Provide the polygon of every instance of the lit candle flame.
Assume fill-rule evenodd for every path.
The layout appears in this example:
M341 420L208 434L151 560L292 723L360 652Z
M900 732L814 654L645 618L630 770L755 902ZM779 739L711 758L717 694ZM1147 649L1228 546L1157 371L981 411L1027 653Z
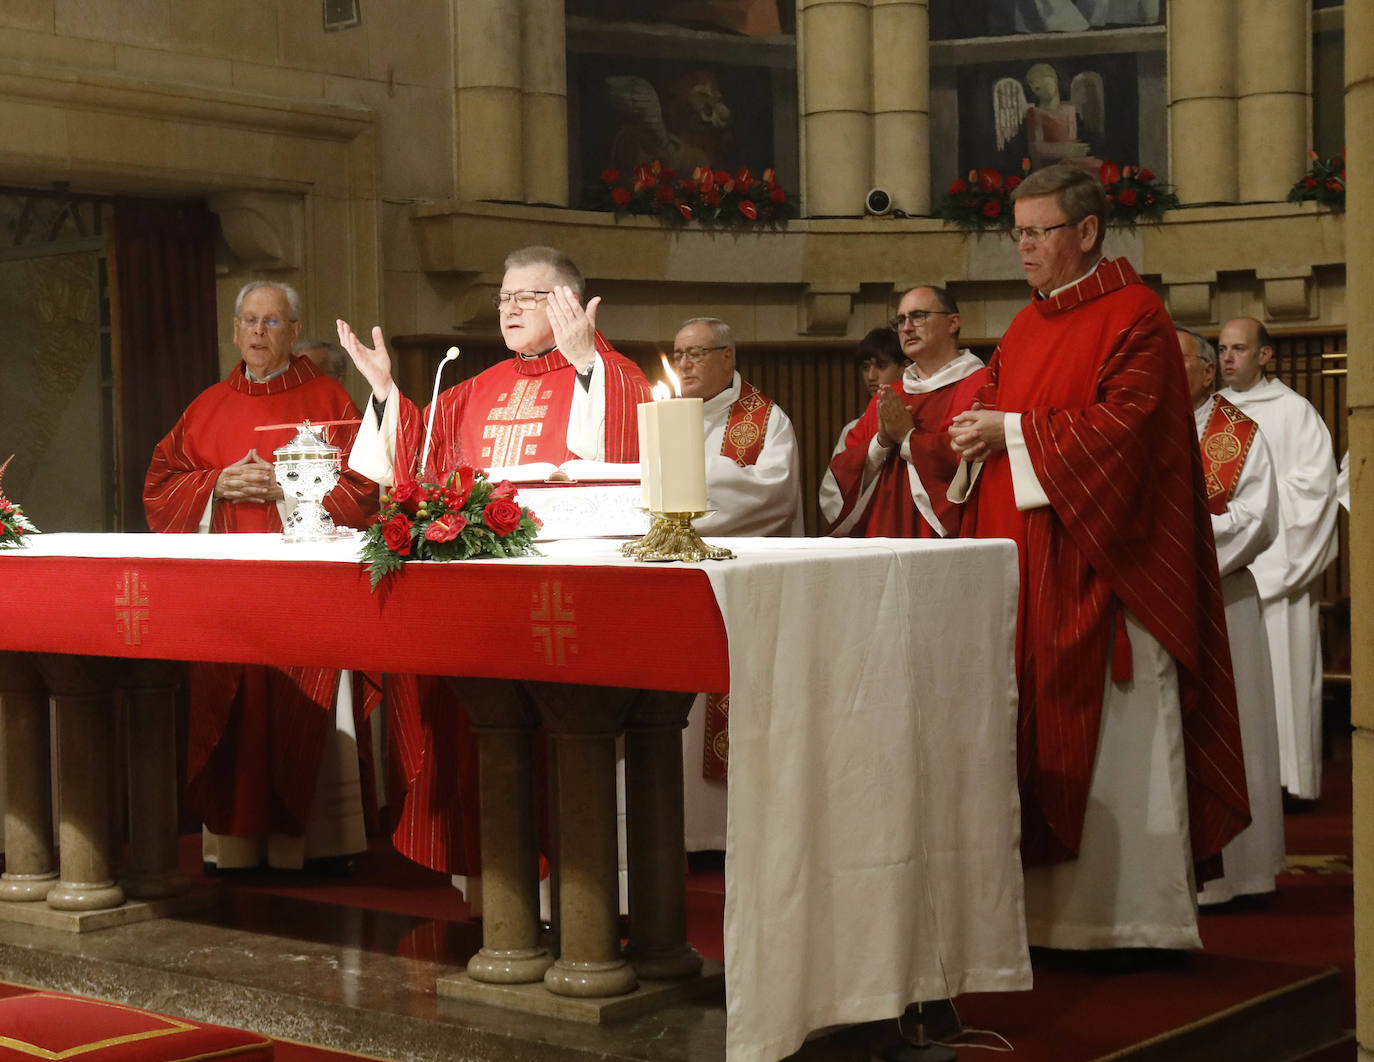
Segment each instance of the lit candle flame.
M653 400L657 402L666 400L672 397L672 393L667 385L664 382L660 381L654 384L651 391Z
M668 390L667 386L661 383L655 385L652 392L655 401L660 401L673 396L682 397L680 379L672 367L667 355L660 353L665 373L672 386L672 392ZM663 390L661 395L659 391L661 386Z

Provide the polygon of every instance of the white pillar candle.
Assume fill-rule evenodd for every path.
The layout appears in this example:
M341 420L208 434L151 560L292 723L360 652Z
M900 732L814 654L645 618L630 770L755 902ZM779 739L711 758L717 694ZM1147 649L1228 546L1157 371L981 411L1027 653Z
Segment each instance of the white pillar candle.
M659 435L655 401L649 401L638 404L638 435L640 455L642 499L643 507L650 511L661 511L661 492L657 456Z
M656 402L657 436L655 450L657 454L657 480L660 496L651 508L658 512L703 512L706 508L703 401L699 398L677 398Z

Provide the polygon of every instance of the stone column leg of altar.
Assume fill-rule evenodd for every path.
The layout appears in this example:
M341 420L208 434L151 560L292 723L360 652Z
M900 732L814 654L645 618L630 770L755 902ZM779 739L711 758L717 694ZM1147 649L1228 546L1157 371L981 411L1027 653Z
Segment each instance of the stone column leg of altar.
M627 718L625 751L630 931L628 955L638 976L648 979L676 979L698 975L703 964L700 954L687 943L683 793L682 732L696 695L687 693L644 691Z
M634 970L620 954L616 827L615 741L635 692L627 689L529 682L527 686L556 745L557 772L556 807L558 833L560 956L544 977L548 991L558 995L578 997L616 996L632 991L637 984Z
M472 723L478 742L483 946L467 965L467 974L476 981L503 984L533 983L542 980L554 957L539 944L538 843L535 820L533 740L539 713L519 685L508 680L450 679Z
M190 890L190 880L179 870L175 724L175 693L185 676L185 665L174 661L131 661L124 667L121 684L126 693L128 750L129 828L129 864L122 879L128 895L145 899L159 899L184 894Z
M7 794L5 818L5 872L0 878L0 901L36 901L45 899L57 878L54 862L51 800L49 710L48 689L40 674L24 656L16 653L0 653L0 724L4 727L3 740Z
M49 907L59 910L102 910L123 904L124 891L114 882L111 869L111 772L113 724L112 695L115 677L112 661L89 657L43 655L36 659L51 692L55 708L58 751L59 837L59 880L45 897Z

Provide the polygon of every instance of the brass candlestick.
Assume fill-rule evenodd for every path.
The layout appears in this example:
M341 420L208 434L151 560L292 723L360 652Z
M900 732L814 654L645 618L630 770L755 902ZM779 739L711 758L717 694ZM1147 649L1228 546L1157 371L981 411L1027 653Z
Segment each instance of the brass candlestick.
M620 553L639 561L660 562L673 561L696 562L709 559L716 560L733 559L735 555L727 548L708 545L700 537L693 525L693 520L705 516L706 512L650 512L651 520L650 530L641 538L621 545Z

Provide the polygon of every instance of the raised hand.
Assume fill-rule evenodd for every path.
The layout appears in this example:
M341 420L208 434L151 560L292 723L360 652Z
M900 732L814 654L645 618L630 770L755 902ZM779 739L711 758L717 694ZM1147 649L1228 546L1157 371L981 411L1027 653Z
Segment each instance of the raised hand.
M580 372L585 372L595 359L595 316L601 300L599 296L591 298L584 309L571 288L559 285L547 295L546 308L548 317L559 352Z
M370 385L374 394L379 401L386 401L393 386L390 357L381 328L375 325L372 330L373 348L367 347L357 336L345 320L337 319L336 326L340 343L349 354L357 368Z

